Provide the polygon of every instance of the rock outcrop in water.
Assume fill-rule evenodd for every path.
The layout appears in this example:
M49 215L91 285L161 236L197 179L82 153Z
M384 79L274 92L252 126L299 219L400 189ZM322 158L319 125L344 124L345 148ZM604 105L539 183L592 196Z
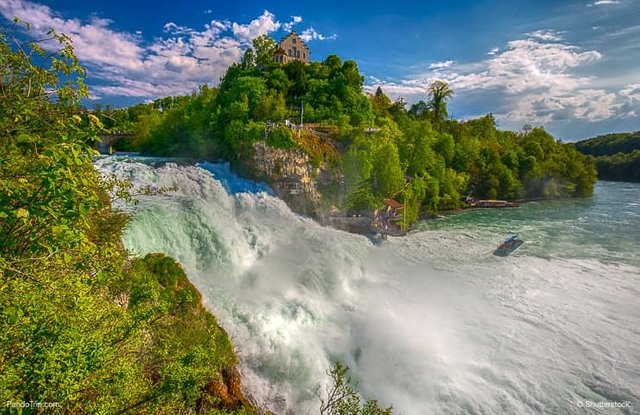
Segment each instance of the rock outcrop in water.
M305 151L296 148L290 149L281 149L270 146L263 142L259 142L254 144L248 154L241 158L233 167L238 174L256 181L267 182L279 198L283 199L294 212L320 219L324 217L325 204L331 203L324 198L319 189L340 185L340 174L331 171L326 165L315 166L311 158Z

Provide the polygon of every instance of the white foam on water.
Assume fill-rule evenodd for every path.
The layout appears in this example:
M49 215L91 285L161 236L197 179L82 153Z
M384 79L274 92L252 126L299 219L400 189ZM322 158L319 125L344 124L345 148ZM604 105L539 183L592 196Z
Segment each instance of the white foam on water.
M640 399L640 270L635 266L580 259L544 259L523 253L505 258L492 257L488 232L476 229L423 231L375 246L366 238L323 227L293 213L265 187L254 187L219 166L202 168L169 164L156 168L144 164L106 159L96 162L99 169L131 179L136 185L177 186L177 190L163 197L143 197L123 240L133 253L164 252L180 261L209 306L231 335L241 358L245 385L256 401L276 413L317 413L318 403L312 393L316 386L327 381L326 370L338 359L349 365L363 395L394 406L396 414L451 413L585 413L576 403L583 401L635 401Z

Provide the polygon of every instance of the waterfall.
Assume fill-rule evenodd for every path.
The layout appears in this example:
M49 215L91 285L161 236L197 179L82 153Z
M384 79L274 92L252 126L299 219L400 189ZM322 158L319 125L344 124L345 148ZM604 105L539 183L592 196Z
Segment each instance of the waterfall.
M315 413L318 403L312 391L327 380L326 371L337 359L348 365L362 395L395 407L395 413L410 414L441 413L580 413L577 403L586 399L638 399L640 376L634 362L640 361L639 309L616 304L633 304L638 295L638 268L625 265L607 265L594 260L552 260L525 255L500 259L487 254L486 234L479 231L454 232L446 229L415 233L376 245L366 238L324 227L296 214L267 187L235 176L224 163L187 166L165 163L157 167L147 163L106 158L96 162L98 170L131 180L137 186L176 188L162 196L142 196L124 236L125 246L133 253L165 252L182 263L190 279L202 293L206 304L229 333L240 357L245 386L260 405L277 413ZM589 284L598 284L603 295L616 291L616 303L589 296Z

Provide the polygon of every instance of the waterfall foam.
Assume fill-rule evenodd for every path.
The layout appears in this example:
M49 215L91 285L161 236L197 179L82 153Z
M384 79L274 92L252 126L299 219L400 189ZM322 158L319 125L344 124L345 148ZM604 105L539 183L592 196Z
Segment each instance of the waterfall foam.
M109 158L96 162L98 169L130 179L138 186L176 186L176 191L162 197L143 197L123 240L133 253L164 252L179 260L211 309L231 335L241 357L245 382L256 400L274 413L313 413L317 407L312 391L316 385L326 381L325 371L337 359L349 365L363 395L379 399L382 404L393 404L397 413L584 413L577 403L587 400L638 400L640 387L640 314L637 303L640 271L632 265L603 263L596 260L549 259L523 255L500 260L487 254L487 234L477 230L420 232L376 246L366 238L323 227L293 213L265 187L234 176L224 165L179 166L169 163L157 168L139 162L124 162Z

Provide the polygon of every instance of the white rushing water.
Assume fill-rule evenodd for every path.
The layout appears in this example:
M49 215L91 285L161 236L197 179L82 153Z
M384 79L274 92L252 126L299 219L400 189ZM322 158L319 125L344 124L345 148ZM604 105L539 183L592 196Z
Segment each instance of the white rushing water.
M338 359L349 366L363 396L394 406L394 413L423 414L635 413L640 412L640 269L632 262L608 262L593 258L544 258L526 253L500 259L489 254L497 241L485 230L472 228L427 230L375 245L365 238L320 226L293 213L265 187L235 177L222 165L180 167L172 163L159 167L108 158L97 162L98 169L131 179L137 185L178 187L164 197L143 197L125 234L125 244L133 253L164 252L179 260L211 309L231 335L241 359L245 386L259 403L278 414L317 413L318 404L312 392L317 385L327 381L326 370ZM612 409L582 408L592 402L629 402L630 408Z

